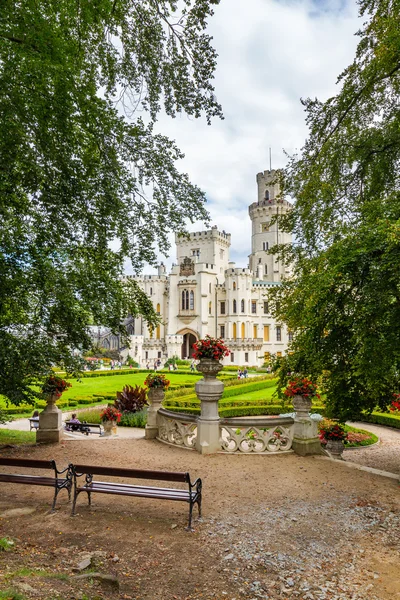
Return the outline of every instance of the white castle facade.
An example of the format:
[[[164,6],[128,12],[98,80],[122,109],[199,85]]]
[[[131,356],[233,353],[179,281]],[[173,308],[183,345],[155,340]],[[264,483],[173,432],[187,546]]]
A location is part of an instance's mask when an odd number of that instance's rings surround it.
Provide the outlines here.
[[[223,338],[231,351],[231,355],[224,359],[225,364],[243,366],[261,366],[271,354],[284,355],[290,335],[284,324],[277,323],[270,314],[266,292],[269,287],[278,285],[283,277],[288,275],[288,268],[273,255],[266,253],[276,243],[291,243],[291,236],[280,231],[276,223],[271,225],[271,218],[278,213],[286,213],[291,207],[290,203],[278,198],[279,190],[278,184],[273,183],[276,176],[274,170],[257,174],[258,200],[249,206],[249,214],[252,224],[251,251],[247,268],[237,268],[230,258],[231,235],[214,227],[210,230],[192,233],[187,238],[176,237],[177,263],[168,275],[163,264],[158,267],[158,275],[144,275],[135,279],[150,298],[156,311],[162,317],[162,324],[152,332],[142,319],[127,320],[130,347],[120,348],[118,338],[109,332],[102,332],[97,340],[103,346],[120,349],[121,355],[126,358],[128,354],[143,367],[160,359],[163,364],[170,357],[191,358],[195,341],[207,335]]]

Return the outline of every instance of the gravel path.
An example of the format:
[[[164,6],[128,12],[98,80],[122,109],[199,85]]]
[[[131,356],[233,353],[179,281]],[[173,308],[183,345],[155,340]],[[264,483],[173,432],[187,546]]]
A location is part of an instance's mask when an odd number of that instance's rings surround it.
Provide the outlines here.
[[[351,422],[349,425],[370,431],[379,437],[379,442],[373,446],[352,450],[345,451],[344,456],[345,460],[400,475],[400,430],[393,429],[383,426],[360,422]]]

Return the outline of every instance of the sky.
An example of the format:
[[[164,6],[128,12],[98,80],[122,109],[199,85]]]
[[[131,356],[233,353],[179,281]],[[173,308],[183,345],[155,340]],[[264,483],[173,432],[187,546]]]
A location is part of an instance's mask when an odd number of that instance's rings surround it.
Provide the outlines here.
[[[183,115],[174,119],[161,116],[157,125],[157,131],[175,140],[186,157],[178,163],[179,169],[188,173],[192,181],[205,191],[212,224],[232,234],[230,257],[240,267],[247,266],[251,245],[251,226],[247,207],[257,199],[256,174],[269,168],[269,147],[272,153],[272,168],[284,167],[287,161],[285,152],[291,155],[301,149],[307,136],[304,110],[299,98],[316,97],[324,101],[338,92],[337,77],[353,61],[358,39],[355,34],[362,24],[357,15],[356,1],[338,0],[313,1],[309,0],[221,0],[210,20],[208,29],[219,57],[214,83],[217,99],[222,105],[225,117],[223,121],[215,119],[209,127],[204,119],[193,119]],[[160,257],[169,269],[175,258],[175,247],[172,242],[170,258]],[[188,226],[189,231],[205,230],[204,224],[198,223]],[[155,272],[150,266],[143,271],[150,274]]]

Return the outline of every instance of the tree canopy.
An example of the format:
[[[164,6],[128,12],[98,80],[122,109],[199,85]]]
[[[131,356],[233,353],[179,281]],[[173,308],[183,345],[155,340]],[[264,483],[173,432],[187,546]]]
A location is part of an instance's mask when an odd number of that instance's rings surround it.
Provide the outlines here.
[[[86,327],[91,320],[121,332],[120,320],[128,314],[141,315],[153,325],[158,321],[150,301],[133,281],[122,280],[124,261],[131,260],[135,272],[139,272],[145,261],[155,264],[157,247],[167,253],[169,231],[185,232],[187,219],[207,221],[204,195],[175,164],[183,156],[173,141],[153,131],[160,110],[173,117],[182,112],[194,117],[222,117],[211,83],[217,57],[205,28],[217,0],[84,0],[72,3],[68,0],[4,0],[0,6],[0,393],[17,402],[32,399],[32,382],[55,364],[71,369],[77,367],[72,348],[89,348],[90,341]]]
[[[399,102],[400,82],[400,6],[398,2],[366,0],[360,2],[360,12],[366,19],[353,63],[340,75],[338,82],[341,88],[338,94],[324,102],[314,99],[304,100],[310,134],[300,154],[292,157],[283,175],[284,191],[294,198],[294,209],[279,221],[282,228],[294,234],[294,246],[279,249],[293,267],[293,277],[275,291],[275,299],[280,301],[276,313],[294,333],[294,340],[281,371],[282,384],[290,371],[306,373],[324,381],[329,406],[334,415],[344,417],[359,414],[361,410],[371,410],[377,405],[385,407],[399,387],[400,347],[400,120]]]

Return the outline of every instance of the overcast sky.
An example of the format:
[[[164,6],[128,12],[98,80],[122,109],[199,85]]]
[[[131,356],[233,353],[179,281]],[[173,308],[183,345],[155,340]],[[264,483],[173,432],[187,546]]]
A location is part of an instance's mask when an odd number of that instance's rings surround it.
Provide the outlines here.
[[[292,154],[301,148],[307,135],[303,109],[299,98],[314,97],[324,100],[337,93],[336,77],[353,61],[358,38],[354,35],[361,25],[355,2],[290,0],[285,2],[270,0],[222,0],[208,26],[219,56],[215,82],[216,95],[223,108],[225,120],[215,120],[208,127],[204,119],[189,119],[185,116],[175,119],[159,118],[158,131],[176,140],[178,146],[185,154],[185,159],[179,163],[180,169],[188,173],[192,181],[205,191],[212,223],[232,234],[231,258],[239,267],[246,266],[251,248],[251,230],[247,207],[257,199],[256,174],[269,168],[269,147],[272,147],[272,168],[284,167],[286,161],[284,151]],[[164,261],[169,267],[176,257],[173,244],[170,258]],[[200,223],[188,228],[194,231],[205,229]],[[150,267],[145,272],[154,272]]]

